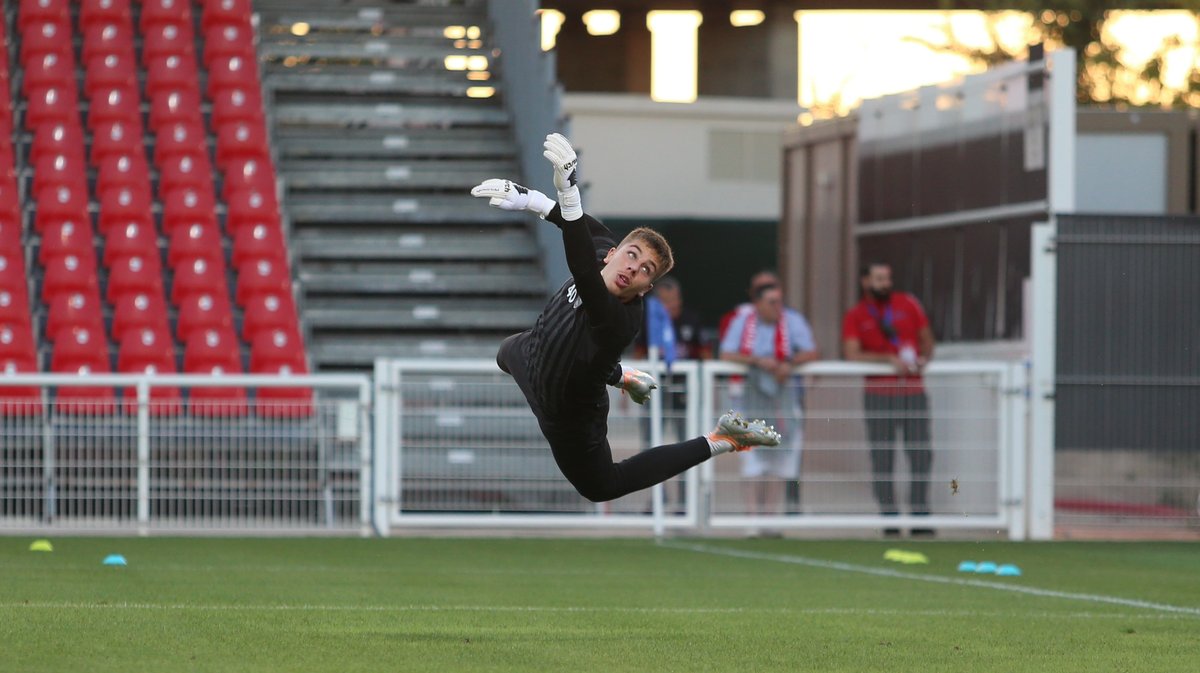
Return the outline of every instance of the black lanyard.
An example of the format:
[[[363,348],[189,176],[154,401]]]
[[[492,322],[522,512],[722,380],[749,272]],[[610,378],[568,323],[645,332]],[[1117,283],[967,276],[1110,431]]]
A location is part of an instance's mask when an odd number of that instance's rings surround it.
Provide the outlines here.
[[[882,318],[880,315],[874,303],[868,301],[867,310],[875,320],[881,332],[890,343],[894,346],[899,347],[899,339],[893,324],[892,308],[890,304],[886,306]]]

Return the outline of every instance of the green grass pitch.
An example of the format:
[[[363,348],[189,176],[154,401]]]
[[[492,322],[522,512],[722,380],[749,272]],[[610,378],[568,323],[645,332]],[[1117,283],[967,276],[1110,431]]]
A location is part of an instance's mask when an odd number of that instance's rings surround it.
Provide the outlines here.
[[[0,538],[0,671],[121,671],[570,671],[776,671],[931,672],[1200,671],[1200,545],[1193,543],[820,542],[789,540],[682,540],[659,544],[643,539],[202,539],[53,538],[53,553],[28,552],[30,538]],[[957,573],[959,560],[1017,563],[1025,574],[1015,579]],[[929,565],[897,565],[882,558],[892,547],[925,553]],[[101,566],[108,553],[124,554],[128,567]]]

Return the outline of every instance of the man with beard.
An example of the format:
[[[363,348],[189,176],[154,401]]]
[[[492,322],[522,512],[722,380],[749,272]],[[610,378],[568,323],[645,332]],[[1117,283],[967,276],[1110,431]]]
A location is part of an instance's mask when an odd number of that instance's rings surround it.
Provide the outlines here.
[[[870,262],[862,266],[860,277],[863,292],[861,301],[846,313],[843,323],[843,348],[847,360],[888,364],[895,369],[895,376],[871,376],[866,379],[864,402],[875,498],[885,516],[898,515],[893,484],[894,458],[893,445],[899,428],[912,477],[909,495],[910,513],[917,516],[929,515],[928,497],[932,455],[930,440],[929,406],[921,373],[933,355],[934,339],[928,319],[919,301],[910,294],[893,290],[891,266],[882,262]],[[932,529],[916,528],[911,531],[914,536],[933,535]],[[898,535],[898,529],[887,528],[884,535]]]

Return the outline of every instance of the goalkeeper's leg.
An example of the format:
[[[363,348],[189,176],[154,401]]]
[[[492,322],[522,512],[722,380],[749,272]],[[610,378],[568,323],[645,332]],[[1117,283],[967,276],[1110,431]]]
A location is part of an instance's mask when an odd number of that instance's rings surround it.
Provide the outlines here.
[[[614,463],[607,438],[592,443],[578,437],[573,441],[566,438],[550,442],[555,459],[564,475],[582,496],[593,502],[609,501],[663,482],[703,462],[713,455],[708,439],[701,437],[674,444],[663,445],[637,454],[623,461]]]

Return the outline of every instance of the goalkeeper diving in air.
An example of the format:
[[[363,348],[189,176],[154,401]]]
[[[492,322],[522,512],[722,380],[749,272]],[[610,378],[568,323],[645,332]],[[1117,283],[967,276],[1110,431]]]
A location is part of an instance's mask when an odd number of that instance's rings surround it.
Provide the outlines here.
[[[624,390],[636,403],[643,404],[657,385],[651,375],[619,364],[620,355],[634,340],[643,318],[643,296],[674,264],[671,250],[665,239],[653,229],[637,228],[618,243],[609,229],[583,211],[577,181],[577,155],[566,138],[556,133],[546,137],[544,155],[553,166],[558,201],[505,179],[488,179],[471,190],[473,196],[489,199],[489,205],[508,211],[530,211],[560,227],[571,278],[552,296],[531,329],[505,339],[496,357],[499,367],[514,378],[533,411],[560,470],[582,496],[594,502],[611,500],[660,483],[718,454],[780,444],[780,435],[761,421],[747,421],[732,412],[721,416],[712,432],[688,441],[656,447],[615,463],[607,437],[609,405],[606,384]]]

